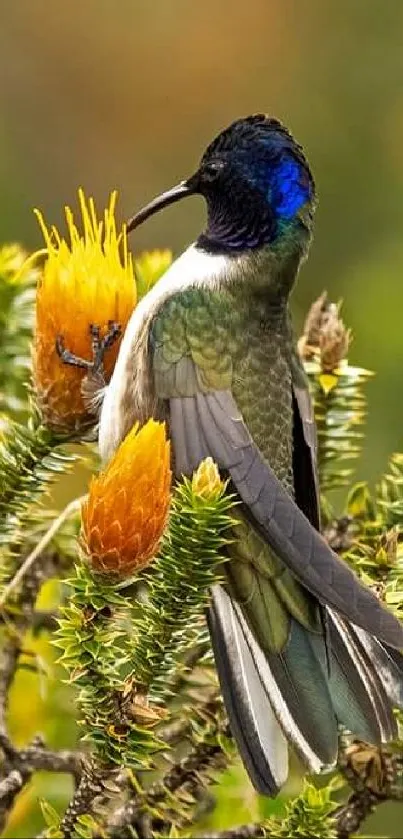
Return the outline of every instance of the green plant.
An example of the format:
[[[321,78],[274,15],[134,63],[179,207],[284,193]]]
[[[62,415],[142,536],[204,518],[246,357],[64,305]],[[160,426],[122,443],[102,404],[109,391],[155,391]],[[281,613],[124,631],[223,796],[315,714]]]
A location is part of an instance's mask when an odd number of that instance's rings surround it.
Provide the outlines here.
[[[234,502],[212,462],[204,462],[196,474],[173,489],[168,525],[159,536],[138,543],[138,573],[128,572],[117,546],[116,533],[122,547],[136,535],[122,533],[122,521],[109,519],[103,496],[100,515],[93,483],[82,516],[94,515],[79,537],[81,504],[78,498],[61,512],[51,514],[49,492],[65,485],[67,471],[87,461],[91,445],[83,440],[95,421],[89,412],[83,427],[54,431],[29,397],[29,346],[33,321],[33,287],[38,271],[24,266],[18,248],[0,251],[0,329],[0,374],[3,422],[0,450],[0,603],[1,607],[0,738],[3,760],[0,788],[0,825],[7,830],[28,783],[41,771],[72,775],[77,786],[64,805],[45,793],[41,811],[48,837],[197,835],[212,783],[221,783],[223,770],[236,759],[220,696],[204,619],[210,586],[220,579]],[[401,538],[403,518],[403,455],[395,454],[374,492],[361,482],[351,486],[350,461],[358,455],[365,416],[364,384],[370,374],[347,363],[349,335],[340,320],[340,311],[322,296],[311,312],[300,347],[312,388],[319,431],[319,472],[325,491],[347,486],[342,516],[338,516],[328,495],[323,496],[325,536],[398,615],[403,609],[403,576]],[[283,816],[271,815],[223,832],[221,837],[349,836],[377,804],[389,798],[400,800],[401,749],[374,749],[346,740],[341,751],[340,774],[320,790],[307,782],[301,794],[288,802]],[[57,726],[45,725],[50,744],[35,736],[27,745],[11,737],[12,713],[23,669],[52,697],[47,707]],[[171,257],[153,254],[134,263],[140,294],[149,289]],[[156,448],[150,444],[137,470],[131,469],[133,494],[149,470]],[[80,740],[72,734],[66,750],[58,741],[67,716],[73,718],[75,706]],[[118,461],[103,475],[113,494],[124,485]],[[66,445],[75,439],[74,459]],[[170,492],[167,480],[158,491]],[[59,664],[51,652],[58,646]],[[346,780],[353,789],[346,794]]]

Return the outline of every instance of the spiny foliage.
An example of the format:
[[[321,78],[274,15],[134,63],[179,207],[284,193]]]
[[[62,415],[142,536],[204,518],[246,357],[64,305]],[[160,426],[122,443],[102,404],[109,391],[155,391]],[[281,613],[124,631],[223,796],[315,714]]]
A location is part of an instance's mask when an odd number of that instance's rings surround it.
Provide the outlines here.
[[[388,469],[378,487],[377,494],[377,503],[379,508],[382,512],[385,526],[390,528],[396,526],[401,531],[403,524],[403,453],[394,453],[391,458]]]
[[[363,386],[371,374],[360,368],[350,366],[347,361],[350,333],[341,321],[339,307],[329,302],[325,293],[312,305],[299,346],[312,391],[318,434],[318,465],[321,491],[321,503],[325,521],[328,525],[334,514],[326,492],[350,483],[352,468],[345,469],[344,464],[360,454],[363,435],[362,427],[366,416]],[[340,553],[360,575],[368,586],[374,588],[379,597],[402,618],[403,612],[402,602],[403,580],[403,547],[400,539],[403,523],[403,454],[393,454],[387,471],[373,492],[365,482],[358,482],[350,488],[345,503],[344,536],[341,540]]]
[[[315,837],[315,839],[336,839],[337,834],[335,825],[329,817],[336,806],[332,798],[332,784],[322,789],[317,789],[312,784],[305,782],[303,792],[296,798],[287,804],[285,817],[269,819],[264,825],[267,837],[271,839],[308,839],[308,837]]]
[[[0,418],[0,429],[6,424],[8,415],[19,417],[27,411],[27,385],[30,375],[30,342],[32,337],[34,289],[37,272],[25,264],[26,254],[18,245],[11,245],[0,248]]]
[[[363,388],[371,373],[361,368],[353,367],[347,364],[341,365],[337,372],[327,373],[320,370],[314,361],[305,365],[312,382],[312,389],[318,438],[318,466],[321,478],[321,486],[324,493],[348,484],[353,471],[350,462],[358,457],[361,451],[363,437],[362,426],[365,418],[366,410],[366,401]]]
[[[77,701],[80,712],[79,724],[84,727],[84,739],[89,740],[102,760],[114,764],[139,767],[148,763],[150,753],[157,748],[152,732],[141,726],[137,726],[131,713],[131,705],[133,698],[133,686],[129,676],[129,630],[133,623],[130,606],[122,595],[95,581],[85,564],[78,564],[75,569],[75,575],[67,582],[71,589],[70,604],[62,610],[55,644],[64,651],[59,660],[69,672],[71,682],[78,691]]]
[[[232,521],[230,514],[232,500],[225,492],[225,485],[221,485],[216,493],[204,496],[198,493],[193,482],[186,480],[174,492],[168,529],[151,575],[146,598],[137,610],[125,596],[93,576],[85,564],[77,565],[75,575],[69,582],[72,589],[71,603],[63,611],[59,625],[57,644],[63,651],[60,660],[70,673],[70,680],[79,690],[78,701],[86,734],[102,759],[109,763],[144,768],[161,745],[151,731],[165,714],[152,701],[163,701],[169,696],[169,678],[189,642],[189,634],[208,599],[208,590],[217,578],[227,531]]]
[[[310,382],[316,420],[318,441],[318,466],[322,493],[347,485],[351,477],[352,469],[350,461],[356,459],[360,453],[363,436],[362,426],[366,415],[366,403],[363,387],[372,373],[362,368],[350,366],[347,360],[350,338],[350,331],[346,329],[340,317],[340,306],[329,302],[325,291],[312,306],[305,323],[303,335],[299,342],[299,348]]]
[[[26,260],[26,254],[16,245],[0,248],[0,487],[0,548],[1,554],[0,585],[9,581],[16,568],[15,562],[12,557],[17,555],[22,543],[27,540],[28,525],[33,523],[36,515],[43,520],[45,513],[34,509],[51,483],[68,469],[73,459],[60,448],[63,441],[42,424],[29,397],[30,365],[30,346],[33,324],[34,285],[38,274]],[[27,420],[24,424],[20,421],[25,415]]]
[[[346,544],[342,552],[343,557],[348,561],[368,586],[373,588],[377,594],[400,619],[403,617],[403,544],[401,539],[403,519],[399,511],[403,509],[402,454],[395,454],[391,458],[387,472],[372,492],[366,482],[359,482],[350,490],[346,502]]]
[[[156,699],[165,694],[167,680],[174,670],[187,643],[187,630],[190,621],[194,623],[207,605],[210,587],[218,580],[218,566],[223,560],[223,550],[227,537],[227,532],[232,520],[229,513],[234,500],[226,493],[224,484],[216,496],[204,497],[196,493],[191,481],[186,479],[177,488],[173,496],[169,526],[161,551],[155,563],[155,573],[151,576],[149,600],[142,609],[137,622],[138,640],[132,652],[133,670],[139,682],[150,689],[150,696]],[[150,649],[150,637],[153,641]]]
[[[37,424],[31,419],[26,426],[15,423],[10,424],[4,434],[0,444],[0,544],[12,541],[20,542],[22,537],[20,532],[21,518],[41,497],[44,491],[55,478],[66,471],[69,464],[73,462],[73,457],[65,453],[60,447],[60,440],[44,426]]]

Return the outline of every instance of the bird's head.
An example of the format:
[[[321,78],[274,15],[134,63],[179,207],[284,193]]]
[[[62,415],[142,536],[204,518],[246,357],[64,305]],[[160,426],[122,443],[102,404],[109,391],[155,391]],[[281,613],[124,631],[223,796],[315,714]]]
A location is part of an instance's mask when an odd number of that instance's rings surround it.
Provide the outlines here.
[[[309,238],[315,204],[315,185],[308,163],[301,148],[286,128],[278,120],[262,115],[255,115],[236,121],[218,135],[207,148],[195,173],[189,178],[155,199],[132,218],[128,224],[129,231],[162,208],[192,194],[202,195],[207,202],[208,220],[206,229],[198,241],[199,246],[217,252],[234,253],[271,245],[301,233],[304,239]]]

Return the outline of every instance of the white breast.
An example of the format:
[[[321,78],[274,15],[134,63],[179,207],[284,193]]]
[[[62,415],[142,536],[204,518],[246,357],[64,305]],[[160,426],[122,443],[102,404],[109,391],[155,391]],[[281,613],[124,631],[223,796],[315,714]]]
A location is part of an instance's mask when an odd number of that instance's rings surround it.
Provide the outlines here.
[[[115,368],[109,385],[106,390],[101,412],[99,432],[99,448],[102,460],[108,460],[139,416],[139,403],[144,382],[144,355],[147,351],[148,327],[154,315],[166,299],[192,285],[206,285],[211,288],[230,281],[239,268],[239,258],[229,258],[224,256],[207,254],[192,244],[171,266],[159,281],[139,303],[132,314],[123,338]]]

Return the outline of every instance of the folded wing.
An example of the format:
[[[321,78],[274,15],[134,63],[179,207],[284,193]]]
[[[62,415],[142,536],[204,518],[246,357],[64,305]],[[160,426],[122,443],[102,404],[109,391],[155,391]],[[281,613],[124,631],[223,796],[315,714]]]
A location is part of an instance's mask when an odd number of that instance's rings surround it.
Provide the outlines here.
[[[217,391],[181,398],[175,397],[170,400],[170,420],[177,474],[189,474],[202,459],[209,455],[213,457],[221,470],[229,475],[250,515],[274,551],[300,582],[323,604],[331,607],[350,621],[393,648],[403,647],[403,628],[399,621],[383,607],[374,594],[361,583],[346,563],[337,556],[284,488],[253,442],[230,391]]]

